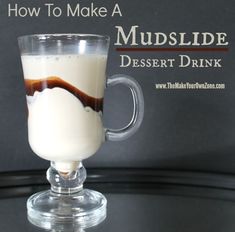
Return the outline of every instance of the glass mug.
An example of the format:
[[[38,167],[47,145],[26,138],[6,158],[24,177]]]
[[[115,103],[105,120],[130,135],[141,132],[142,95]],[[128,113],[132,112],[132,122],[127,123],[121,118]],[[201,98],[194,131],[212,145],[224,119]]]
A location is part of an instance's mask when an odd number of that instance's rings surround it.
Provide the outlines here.
[[[30,197],[27,202],[28,218],[33,224],[47,229],[67,223],[88,227],[101,222],[106,216],[106,199],[101,193],[83,188],[83,183],[86,178],[86,171],[82,164],[83,160],[95,154],[105,140],[118,141],[126,139],[137,131],[143,119],[144,111],[144,101],[142,92],[138,83],[131,77],[119,74],[109,77],[106,81],[106,67],[109,43],[109,36],[86,34],[38,34],[18,37],[24,77],[28,110],[28,140],[33,151],[42,158],[51,161],[51,166],[47,172],[47,178],[51,185],[51,190],[37,193]],[[134,106],[132,119],[126,127],[116,130],[104,128],[102,123],[103,101],[105,87],[113,86],[118,84],[123,84],[131,90]]]

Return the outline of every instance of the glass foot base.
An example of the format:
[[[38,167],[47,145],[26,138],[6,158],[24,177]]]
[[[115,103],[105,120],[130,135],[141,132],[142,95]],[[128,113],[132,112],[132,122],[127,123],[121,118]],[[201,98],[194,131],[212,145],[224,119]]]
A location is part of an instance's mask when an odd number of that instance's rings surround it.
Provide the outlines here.
[[[33,195],[29,198],[27,202],[28,218],[31,223],[39,227],[46,229],[64,230],[65,231],[74,228],[88,228],[97,225],[103,221],[106,217],[106,209],[107,201],[105,197],[100,193],[92,190],[84,189],[76,193],[70,194],[61,194],[55,193],[50,190],[42,192],[37,193]]]

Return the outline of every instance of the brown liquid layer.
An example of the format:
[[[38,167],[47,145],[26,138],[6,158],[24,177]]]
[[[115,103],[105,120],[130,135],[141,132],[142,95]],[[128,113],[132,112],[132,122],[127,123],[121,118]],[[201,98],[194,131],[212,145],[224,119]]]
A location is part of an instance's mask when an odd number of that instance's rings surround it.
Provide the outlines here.
[[[81,101],[84,107],[91,107],[94,111],[98,112],[103,110],[103,98],[95,98],[88,95],[72,85],[63,80],[58,77],[56,77],[52,76],[44,79],[38,79],[34,80],[30,79],[25,79],[26,95],[31,96],[33,96],[36,91],[41,92],[46,89],[51,89],[56,87],[61,88],[66,90],[72,94]]]

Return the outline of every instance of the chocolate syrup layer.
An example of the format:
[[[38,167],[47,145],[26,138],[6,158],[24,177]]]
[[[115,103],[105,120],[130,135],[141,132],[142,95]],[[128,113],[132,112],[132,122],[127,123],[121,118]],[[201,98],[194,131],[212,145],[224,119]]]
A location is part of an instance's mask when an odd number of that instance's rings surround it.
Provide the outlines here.
[[[25,79],[26,95],[31,96],[33,96],[36,91],[42,92],[43,90],[47,89],[51,89],[56,87],[61,88],[66,90],[72,94],[81,101],[84,107],[89,106],[87,107],[91,107],[94,111],[98,112],[103,110],[103,98],[95,98],[88,95],[72,85],[66,82],[58,77],[50,77],[43,79],[38,79],[34,80],[30,79]]]

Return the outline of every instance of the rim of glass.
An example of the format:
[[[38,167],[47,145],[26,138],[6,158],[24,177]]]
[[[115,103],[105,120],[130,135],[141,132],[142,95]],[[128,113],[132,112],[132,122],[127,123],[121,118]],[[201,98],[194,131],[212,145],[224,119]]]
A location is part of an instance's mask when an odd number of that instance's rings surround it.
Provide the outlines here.
[[[23,35],[18,37],[18,41],[28,38],[36,39],[39,41],[45,41],[48,39],[56,38],[61,39],[64,37],[64,39],[70,39],[77,38],[78,40],[82,39],[85,40],[101,40],[109,42],[110,38],[108,35],[92,34],[74,33],[51,33],[49,34],[35,34]]]

